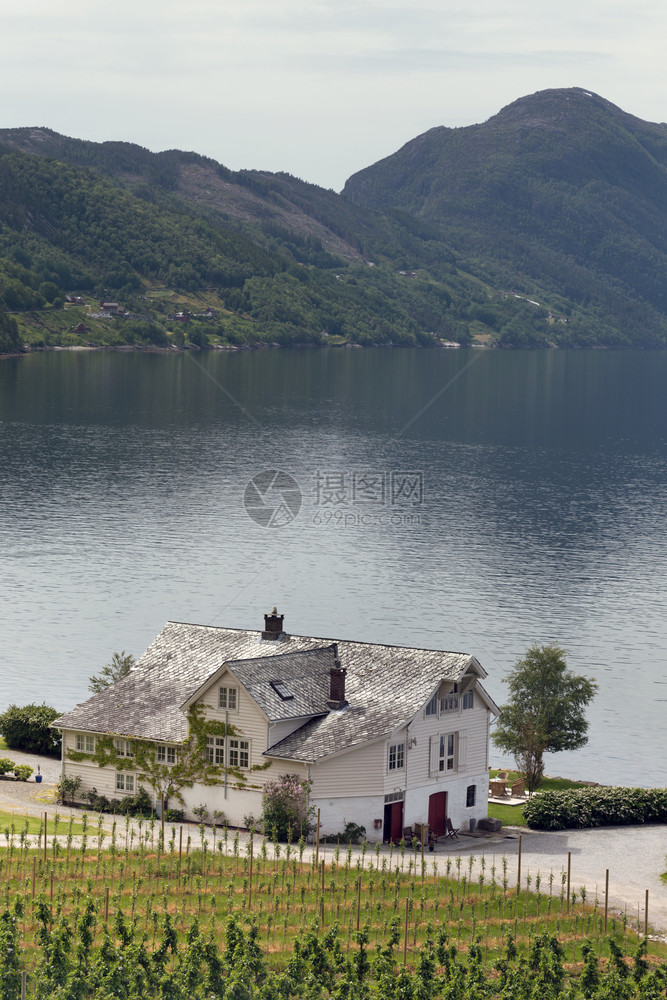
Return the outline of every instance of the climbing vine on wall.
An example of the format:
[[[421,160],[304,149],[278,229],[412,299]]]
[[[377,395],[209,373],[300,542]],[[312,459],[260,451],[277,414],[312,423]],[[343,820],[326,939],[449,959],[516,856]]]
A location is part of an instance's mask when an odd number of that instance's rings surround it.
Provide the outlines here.
[[[232,787],[243,788],[247,786],[247,777],[241,768],[212,763],[207,757],[207,737],[214,736],[220,738],[239,736],[238,730],[230,724],[205,718],[203,705],[194,705],[187,712],[189,736],[177,746],[163,742],[109,735],[97,736],[94,753],[89,753],[68,749],[67,758],[74,761],[93,760],[101,767],[112,767],[120,771],[130,769],[140,772],[137,783],[149,785],[158,799],[168,800],[174,798],[183,803],[182,790],[195,784],[216,785],[227,778],[233,782]],[[161,756],[166,758],[168,750],[176,750],[174,763],[158,758],[160,748],[164,748]],[[121,752],[116,740],[124,740],[123,749],[127,751],[127,743],[131,743],[131,753]],[[250,770],[266,770],[272,763],[268,761],[261,765],[254,765]]]

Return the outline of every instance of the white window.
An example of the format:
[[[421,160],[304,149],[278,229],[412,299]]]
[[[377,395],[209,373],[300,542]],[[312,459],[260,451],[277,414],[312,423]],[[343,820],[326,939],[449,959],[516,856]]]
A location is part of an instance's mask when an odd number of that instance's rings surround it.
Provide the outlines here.
[[[248,769],[249,765],[249,741],[236,739],[229,739],[228,744],[229,766]]]
[[[224,746],[225,742],[224,737],[211,736],[207,736],[206,757],[208,762],[220,766],[224,766]]]
[[[464,771],[466,766],[466,751],[467,735],[464,731],[434,735],[430,738],[429,765],[429,773],[433,776],[439,776],[443,777]]]
[[[76,734],[76,750],[88,753],[94,753],[95,749],[95,736],[84,734]]]
[[[176,763],[176,749],[177,748],[158,744],[156,758],[159,763],[174,764]]]
[[[236,711],[237,707],[237,688],[225,686],[221,686],[219,689],[219,708],[232,711]]]
[[[115,739],[115,745],[117,756],[134,757],[133,745],[132,741],[123,739]]]
[[[468,690],[462,697],[462,709],[470,709],[474,708],[474,694],[473,690]]]
[[[438,710],[438,703],[437,694],[432,697],[426,707],[425,714],[427,716],[437,716]]]
[[[405,744],[403,743],[389,745],[388,762],[388,770],[392,770],[403,769],[405,762]]]
[[[134,793],[135,787],[135,778],[133,774],[131,774],[120,772],[116,772],[116,779],[115,786],[117,791],[122,791],[128,793]]]
[[[439,741],[439,747],[438,770],[441,772],[455,771],[456,763],[455,753],[456,749],[456,734],[445,734],[440,736]]]

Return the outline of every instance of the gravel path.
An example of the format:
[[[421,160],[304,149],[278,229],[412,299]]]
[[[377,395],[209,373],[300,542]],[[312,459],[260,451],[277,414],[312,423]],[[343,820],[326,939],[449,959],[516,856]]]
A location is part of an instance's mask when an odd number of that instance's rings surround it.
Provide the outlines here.
[[[541,892],[548,892],[548,873],[554,872],[553,893],[561,893],[561,872],[567,871],[568,851],[571,857],[571,891],[578,891],[585,885],[588,901],[596,898],[604,905],[605,875],[608,868],[610,905],[618,914],[627,911],[628,918],[644,926],[645,891],[649,889],[649,925],[660,935],[667,933],[667,885],[660,880],[660,874],[667,870],[667,823],[637,826],[541,833],[517,828],[507,828],[499,835],[482,837],[461,835],[458,841],[447,840],[438,843],[428,862],[437,861],[440,871],[444,872],[448,855],[475,855],[473,873],[478,872],[480,859],[484,855],[488,882],[492,863],[497,867],[497,879],[502,879],[502,857],[507,858],[507,878],[510,885],[516,885],[519,846],[521,842],[521,881],[525,888],[528,875],[534,890],[536,874],[541,873]],[[0,778],[0,809],[31,815],[58,812],[61,816],[80,815],[80,810],[56,806],[54,801],[55,785],[60,775],[60,761],[3,749],[0,754],[42,770],[43,782],[37,785],[32,777],[27,783]],[[184,843],[189,835],[197,846],[200,842],[200,832],[196,824],[183,824]],[[320,858],[331,854],[331,845],[320,849]],[[367,862],[376,858],[372,848],[366,855]],[[249,835],[240,833],[241,843],[245,844]],[[109,830],[113,819],[109,817],[104,826]],[[212,833],[207,829],[207,837],[212,844]],[[121,818],[119,825],[125,831],[125,821]],[[304,856],[310,857],[312,848],[308,848]],[[388,847],[382,847],[383,856],[388,853]]]

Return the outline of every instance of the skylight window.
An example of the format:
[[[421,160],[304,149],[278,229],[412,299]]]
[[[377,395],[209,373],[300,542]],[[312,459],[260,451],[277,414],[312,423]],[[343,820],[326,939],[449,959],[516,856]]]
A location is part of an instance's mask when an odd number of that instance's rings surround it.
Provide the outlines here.
[[[285,683],[281,681],[271,681],[270,685],[283,701],[294,699],[294,696]]]

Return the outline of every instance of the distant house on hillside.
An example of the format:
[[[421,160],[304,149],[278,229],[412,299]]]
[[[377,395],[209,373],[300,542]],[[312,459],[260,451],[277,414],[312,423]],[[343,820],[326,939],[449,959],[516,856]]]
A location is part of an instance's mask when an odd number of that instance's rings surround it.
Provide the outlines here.
[[[120,313],[123,311],[117,302],[113,302],[101,301],[100,306],[102,312],[111,315],[115,315]]]
[[[264,617],[264,629],[255,631],[168,622],[126,677],[54,721],[63,736],[63,773],[81,779],[80,796],[92,788],[110,797],[134,793],[142,783],[142,772],[134,763],[133,740],[153,748],[154,759],[175,766],[196,711],[199,725],[212,730],[205,740],[207,761],[221,768],[215,784],[199,783],[183,791],[188,815],[203,801],[211,812],[221,809],[232,825],[243,825],[245,815],[261,815],[263,786],[285,772],[311,782],[311,802],[320,809],[322,833],[337,833],[350,821],[366,827],[368,839],[401,840],[404,825],[427,821],[435,832],[443,832],[446,817],[460,827],[487,815],[489,723],[497,708],[480,683],[487,674],[474,656],[467,654],[286,634],[282,617],[274,610]],[[98,740],[113,737],[118,751],[114,765],[100,766],[94,756]]]

